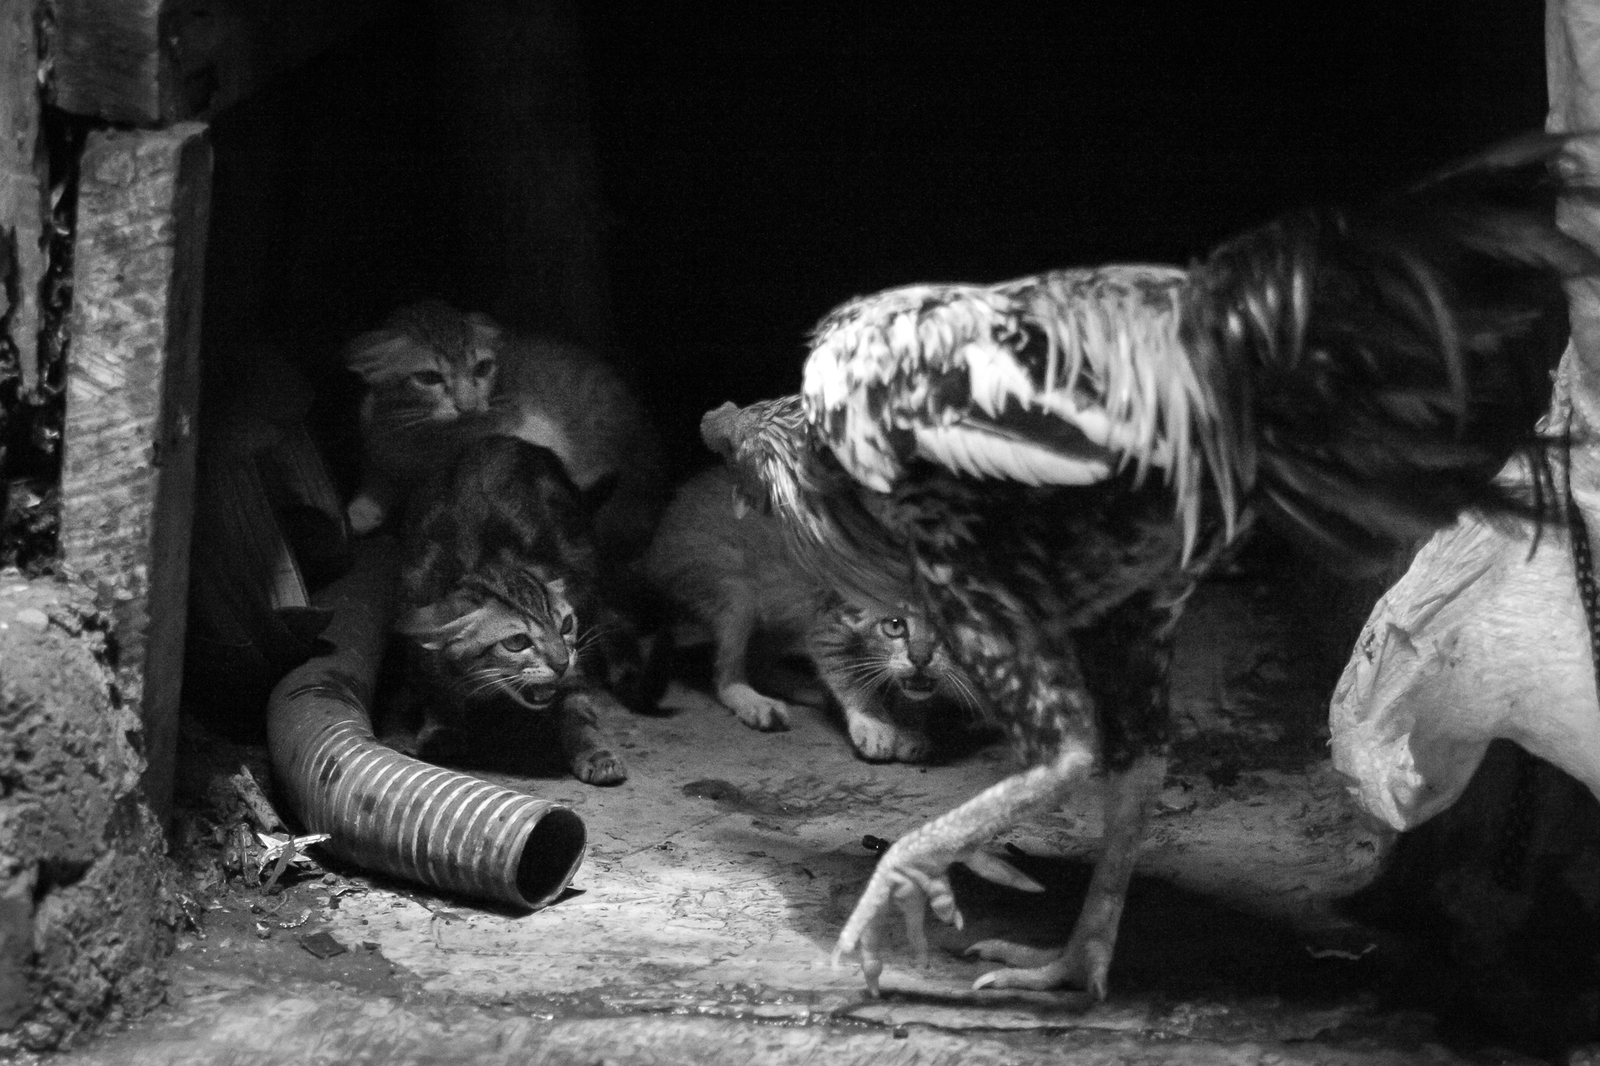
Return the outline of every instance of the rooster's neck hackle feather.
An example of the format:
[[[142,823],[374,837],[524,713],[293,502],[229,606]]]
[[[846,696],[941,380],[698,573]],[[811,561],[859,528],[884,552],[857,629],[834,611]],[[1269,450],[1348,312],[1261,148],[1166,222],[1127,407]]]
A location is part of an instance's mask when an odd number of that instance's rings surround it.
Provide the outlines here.
[[[793,557],[814,579],[858,605],[891,606],[910,601],[912,580],[909,547],[894,536],[861,502],[861,489],[813,436],[799,395],[755,402],[742,409],[728,402],[704,415],[700,431],[706,445],[723,457],[734,477],[738,492],[753,506],[778,516]]]

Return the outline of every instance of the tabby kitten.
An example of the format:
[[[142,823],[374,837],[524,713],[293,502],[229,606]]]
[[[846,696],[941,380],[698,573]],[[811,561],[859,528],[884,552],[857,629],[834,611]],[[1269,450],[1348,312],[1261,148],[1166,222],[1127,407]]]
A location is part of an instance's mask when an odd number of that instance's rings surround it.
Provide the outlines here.
[[[681,487],[668,507],[645,559],[646,576],[664,595],[712,631],[714,696],[748,726],[765,731],[789,728],[790,702],[758,691],[750,684],[749,655],[753,638],[762,637],[774,651],[798,652],[810,660],[827,690],[842,709],[853,747],[869,760],[922,761],[931,753],[924,722],[931,698],[938,694],[976,707],[974,692],[924,618],[906,609],[886,609],[844,604],[809,578],[790,557],[777,519],[742,510],[735,504],[733,480],[724,467],[702,472]]]
[[[626,768],[602,729],[600,720],[621,706],[597,681],[603,667],[638,654],[630,629],[601,602],[586,502],[552,451],[515,438],[491,435],[471,442],[430,483],[407,527],[399,616],[393,628],[412,642],[411,694],[424,701],[426,719],[415,746],[425,748],[447,730],[476,736],[495,729],[507,715],[549,711],[557,716],[562,747],[573,775],[593,785],[617,784],[626,779]]]
[[[975,697],[926,618],[905,608],[896,613],[844,604],[835,600],[806,635],[806,650],[831,694],[841,707],[853,748],[867,760],[915,762],[927,760],[932,748],[925,729],[930,700],[939,694],[971,706]]]
[[[364,450],[363,484],[348,507],[348,517],[356,533],[372,532],[465,441],[488,435],[509,435],[548,448],[560,458],[572,480],[584,491],[610,480],[615,486],[594,517],[595,541],[605,559],[632,560],[644,550],[666,498],[660,445],[639,403],[609,364],[588,350],[546,338],[510,334],[484,314],[460,312],[444,302],[429,300],[397,309],[382,328],[357,338],[346,348],[345,362],[369,387],[361,409]]]

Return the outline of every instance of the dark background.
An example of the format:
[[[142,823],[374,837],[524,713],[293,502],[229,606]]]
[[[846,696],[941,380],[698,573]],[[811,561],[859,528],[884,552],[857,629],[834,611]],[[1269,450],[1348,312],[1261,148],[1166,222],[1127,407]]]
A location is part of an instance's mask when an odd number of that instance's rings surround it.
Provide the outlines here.
[[[921,4],[574,1],[570,9],[587,99],[571,102],[579,121],[587,111],[615,354],[634,371],[683,467],[701,462],[694,427],[706,407],[794,389],[808,328],[837,301],[883,286],[926,280],[990,281],[1060,266],[1119,260],[1189,261],[1235,230],[1307,201],[1357,198],[1395,185],[1499,137],[1541,124],[1545,109],[1542,5],[1535,0],[1158,3]],[[252,336],[280,335],[336,413],[329,422],[348,427],[349,382],[338,373],[337,346],[406,300],[430,293],[486,309],[498,266],[493,217],[460,88],[472,59],[439,33],[438,11],[422,0],[401,0],[374,26],[216,122],[217,174],[206,325],[209,369],[224,368]],[[537,324],[540,307],[511,306]]]
[[[1496,138],[1542,124],[1545,108],[1542,5],[1536,2],[1140,3],[731,4],[701,1],[658,5],[584,4],[582,10],[603,194],[616,219],[610,246],[615,305],[624,340],[653,384],[697,412],[713,402],[793,391],[808,328],[835,302],[880,287],[927,280],[991,281],[1057,267],[1108,261],[1189,261],[1237,229],[1308,201],[1355,198],[1392,187]]]

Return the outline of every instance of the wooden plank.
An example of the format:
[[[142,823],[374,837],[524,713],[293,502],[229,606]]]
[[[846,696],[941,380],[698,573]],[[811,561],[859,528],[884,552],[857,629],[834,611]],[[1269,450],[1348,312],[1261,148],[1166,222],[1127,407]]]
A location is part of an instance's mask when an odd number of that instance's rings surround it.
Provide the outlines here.
[[[0,242],[9,254],[0,253],[0,262],[10,258],[10,276],[4,288],[15,300],[9,310],[0,306],[0,314],[9,314],[7,334],[19,353],[23,391],[32,390],[38,383],[37,344],[40,325],[39,294],[47,260],[41,242],[43,221],[46,215],[47,160],[40,146],[37,40],[34,3],[12,2],[0,6]]]
[[[57,0],[53,19],[45,25],[52,72],[50,83],[51,102],[67,112],[131,124],[154,124],[161,115],[159,78],[160,54],[158,25],[160,0]]]
[[[202,125],[184,124],[162,131],[108,131],[92,133],[85,148],[80,185],[62,489],[62,561],[112,595],[125,697],[140,708],[145,730],[146,788],[155,809],[164,816],[170,811],[187,594],[187,566],[193,505],[195,426],[199,379],[199,328],[210,190],[211,148]]]
[[[163,125],[190,119],[208,119],[257,90],[278,73],[298,66],[383,9],[380,0],[57,0],[55,18],[47,25],[52,61],[52,102],[66,111],[139,126]]]
[[[1548,0],[1546,7],[1547,86],[1550,103],[1547,128],[1556,132],[1593,131],[1600,120],[1600,8],[1583,0]],[[1592,428],[1600,423],[1600,279],[1589,277],[1567,283],[1573,340],[1573,403]],[[1600,212],[1589,197],[1572,198],[1558,206],[1558,220],[1563,230],[1585,242],[1592,249],[1600,250]],[[1600,140],[1588,136],[1569,147],[1567,163],[1574,177],[1593,183],[1600,174]],[[1575,484],[1582,487],[1600,482],[1600,452],[1581,446],[1574,451]]]

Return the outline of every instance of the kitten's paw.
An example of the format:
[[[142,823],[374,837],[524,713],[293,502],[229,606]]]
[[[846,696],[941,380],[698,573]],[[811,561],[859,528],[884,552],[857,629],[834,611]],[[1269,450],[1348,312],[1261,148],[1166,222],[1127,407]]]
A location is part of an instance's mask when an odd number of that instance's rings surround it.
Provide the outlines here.
[[[595,749],[574,757],[571,761],[571,770],[578,779],[588,784],[600,786],[616,785],[625,781],[629,775],[621,757],[606,749]]]
[[[846,711],[849,736],[853,747],[863,758],[872,761],[922,762],[931,754],[931,741],[922,733],[871,717],[860,711]]]
[[[385,508],[375,499],[366,493],[359,493],[351,501],[347,508],[347,517],[352,531],[357,535],[367,535],[381,526],[386,516]]]
[[[744,683],[735,683],[723,687],[718,693],[719,700],[726,706],[747,726],[762,731],[787,731],[790,727],[790,706],[784,701],[763,695]]]

